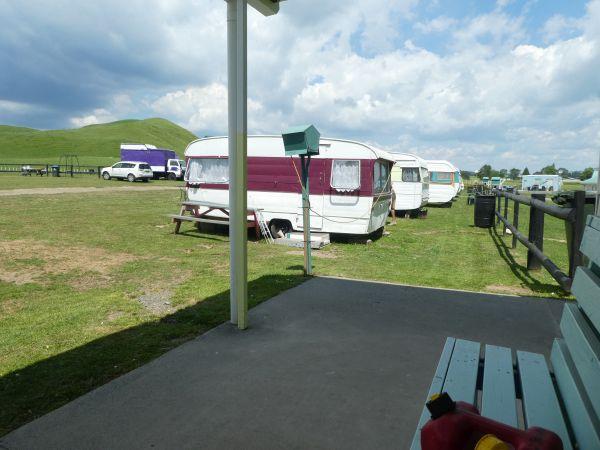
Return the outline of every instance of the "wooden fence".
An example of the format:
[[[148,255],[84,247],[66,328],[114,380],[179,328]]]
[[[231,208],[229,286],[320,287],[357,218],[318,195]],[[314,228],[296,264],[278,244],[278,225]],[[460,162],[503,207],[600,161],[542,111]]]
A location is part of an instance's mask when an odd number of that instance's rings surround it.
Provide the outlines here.
[[[496,225],[503,223],[503,235],[508,228],[512,234],[512,248],[516,248],[518,240],[528,249],[527,258],[527,270],[538,270],[543,267],[551,274],[565,291],[570,292],[573,279],[577,266],[583,265],[583,254],[579,251],[585,225],[585,209],[586,193],[582,191],[575,191],[571,207],[562,207],[557,205],[547,204],[545,200],[546,194],[538,193],[529,196],[498,190],[493,191],[497,195]],[[569,262],[568,273],[564,273],[543,251],[544,235],[544,219],[546,214],[565,221]],[[519,230],[519,207],[521,203],[529,206],[529,224],[528,237]],[[513,200],[513,219],[511,224],[508,217],[508,210],[509,200]]]

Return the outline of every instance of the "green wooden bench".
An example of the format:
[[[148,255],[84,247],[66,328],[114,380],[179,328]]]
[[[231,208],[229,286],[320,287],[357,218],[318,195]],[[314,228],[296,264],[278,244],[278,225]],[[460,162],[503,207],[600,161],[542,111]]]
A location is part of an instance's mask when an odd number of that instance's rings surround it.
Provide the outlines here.
[[[565,449],[600,450],[600,223],[600,217],[589,216],[580,249],[589,260],[587,267],[577,267],[572,289],[577,301],[565,304],[560,326],[563,338],[554,340],[550,359],[551,371],[543,355],[501,347],[447,337],[427,398],[436,393],[448,392],[453,399],[468,402],[477,406],[482,415],[520,428],[539,426],[553,431],[561,437]],[[410,450],[420,450],[420,430],[429,419],[429,412],[424,407]]]

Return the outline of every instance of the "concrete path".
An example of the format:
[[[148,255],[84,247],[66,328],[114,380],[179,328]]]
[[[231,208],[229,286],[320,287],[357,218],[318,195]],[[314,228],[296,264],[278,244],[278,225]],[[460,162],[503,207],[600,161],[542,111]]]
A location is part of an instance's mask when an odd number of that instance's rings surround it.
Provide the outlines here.
[[[0,440],[0,448],[19,449],[174,449],[408,449],[444,340],[448,335],[549,354],[552,338],[559,335],[558,323],[563,304],[556,300],[519,298],[324,278],[315,278],[256,307],[250,314],[251,329],[241,332],[225,324],[142,367],[13,432]]]
[[[169,190],[175,190],[180,189],[180,187],[174,186],[149,186],[145,185],[139,186],[133,186],[110,187],[104,187],[100,188],[96,187],[70,187],[48,188],[33,188],[5,190],[0,190],[0,196],[36,195],[51,195],[62,194],[85,193],[123,192],[146,191]]]

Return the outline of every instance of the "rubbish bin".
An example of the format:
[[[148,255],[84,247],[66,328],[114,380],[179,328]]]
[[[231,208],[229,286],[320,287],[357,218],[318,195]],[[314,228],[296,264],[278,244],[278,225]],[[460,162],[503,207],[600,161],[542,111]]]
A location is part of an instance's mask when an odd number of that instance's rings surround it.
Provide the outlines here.
[[[474,217],[474,226],[482,228],[489,228],[493,226],[495,217],[496,195],[482,194],[476,194],[475,198]]]
[[[60,166],[58,165],[52,165],[51,168],[52,176],[55,177],[60,177]]]

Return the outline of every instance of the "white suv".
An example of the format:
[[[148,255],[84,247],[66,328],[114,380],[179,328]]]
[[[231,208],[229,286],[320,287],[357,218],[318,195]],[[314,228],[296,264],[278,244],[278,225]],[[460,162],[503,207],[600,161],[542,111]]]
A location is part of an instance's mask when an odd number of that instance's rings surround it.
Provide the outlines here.
[[[104,179],[109,180],[112,178],[117,178],[126,179],[131,182],[133,182],[139,179],[146,182],[153,177],[153,172],[149,164],[141,162],[121,161],[112,166],[103,168],[101,172]]]

